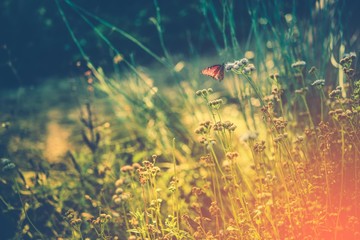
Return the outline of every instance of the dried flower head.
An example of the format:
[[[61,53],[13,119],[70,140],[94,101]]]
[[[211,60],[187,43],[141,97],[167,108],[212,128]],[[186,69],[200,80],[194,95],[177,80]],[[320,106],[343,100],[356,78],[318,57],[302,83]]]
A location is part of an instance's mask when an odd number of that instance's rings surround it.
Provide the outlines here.
[[[318,79],[316,80],[311,84],[312,86],[321,87],[325,85],[325,80],[323,79]]]
[[[219,109],[223,103],[223,100],[221,99],[214,99],[216,100],[209,101],[208,105],[212,108],[215,109]]]
[[[341,94],[341,86],[339,89],[338,87],[334,90],[333,90],[329,93],[329,97],[331,98],[335,98],[340,96]]]
[[[306,87],[302,88],[295,90],[295,94],[304,95],[306,94],[307,91],[308,93],[308,89],[309,88]]]
[[[225,67],[225,71],[231,71],[233,68],[235,64],[233,63],[226,63],[224,67]]]
[[[306,62],[304,61],[298,61],[294,63],[290,66],[295,69],[297,68],[301,68],[300,69],[306,66]]]
[[[201,97],[206,99],[209,95],[213,93],[213,89],[211,88],[206,89],[198,90],[195,92],[197,96],[201,96]]]
[[[266,141],[263,141],[255,143],[254,148],[253,148],[256,153],[260,153],[264,151],[266,149],[265,142]]]

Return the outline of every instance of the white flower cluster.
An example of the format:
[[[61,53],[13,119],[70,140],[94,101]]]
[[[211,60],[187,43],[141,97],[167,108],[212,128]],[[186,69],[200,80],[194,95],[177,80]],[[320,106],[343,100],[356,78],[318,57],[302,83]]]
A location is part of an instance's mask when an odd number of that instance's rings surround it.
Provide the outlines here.
[[[225,64],[225,70],[228,71],[233,71],[240,74],[250,74],[257,69],[255,67],[253,64],[250,64],[248,59],[246,58],[242,58],[242,59],[231,62]]]
[[[319,79],[317,80],[316,80],[310,85],[315,86],[319,86],[320,87],[325,85],[325,80],[323,79]]]
[[[298,61],[292,64],[291,65],[292,68],[301,68],[305,67],[306,63],[305,61]]]

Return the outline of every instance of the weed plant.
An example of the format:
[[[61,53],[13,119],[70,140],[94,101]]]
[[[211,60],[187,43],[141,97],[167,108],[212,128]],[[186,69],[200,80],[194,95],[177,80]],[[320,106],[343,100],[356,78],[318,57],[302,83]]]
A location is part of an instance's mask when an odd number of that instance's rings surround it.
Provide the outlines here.
[[[237,38],[236,6],[234,1],[220,1],[220,8],[212,1],[199,1],[205,19],[210,37],[219,56],[225,60],[225,82],[206,81],[193,74],[186,75],[187,81],[182,81],[185,75],[175,67],[184,63],[190,73],[201,68],[197,65],[178,62],[166,47],[160,4],[155,0],[156,16],[152,21],[156,25],[164,58],[157,55],[131,35],[96,16],[69,0],[56,1],[60,13],[85,62],[86,70],[80,80],[86,85],[86,102],[79,121],[78,148],[68,152],[64,159],[68,163],[65,171],[44,171],[41,167],[33,168],[31,177],[27,176],[19,161],[2,157],[0,164],[0,203],[2,215],[10,220],[8,225],[17,227],[6,238],[23,239],[271,239],[356,239],[360,237],[359,189],[360,131],[360,80],[356,71],[356,52],[344,53],[353,46],[342,42],[341,28],[334,19],[339,2],[317,1],[308,20],[298,20],[295,7],[286,15],[279,14],[277,9],[286,9],[282,1],[264,3],[249,1],[245,4],[252,18],[251,32],[248,43],[241,43]],[[73,31],[64,10],[64,5],[75,11],[111,49],[115,66],[124,62],[129,74],[109,76],[88,57]],[[163,65],[177,84],[173,86],[161,84],[121,54],[96,24],[108,27],[133,42]],[[1,135],[7,135],[9,126],[16,124],[4,121]],[[108,116],[100,109],[105,106],[112,112]],[[330,31],[318,31],[324,25]]]

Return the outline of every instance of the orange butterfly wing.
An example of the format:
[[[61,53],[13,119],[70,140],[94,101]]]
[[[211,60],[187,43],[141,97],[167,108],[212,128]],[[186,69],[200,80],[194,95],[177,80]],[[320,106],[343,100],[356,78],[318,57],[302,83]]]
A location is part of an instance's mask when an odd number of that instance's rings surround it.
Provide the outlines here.
[[[209,76],[215,79],[215,80],[222,81],[224,78],[224,64],[217,64],[203,69],[201,72],[204,75]]]

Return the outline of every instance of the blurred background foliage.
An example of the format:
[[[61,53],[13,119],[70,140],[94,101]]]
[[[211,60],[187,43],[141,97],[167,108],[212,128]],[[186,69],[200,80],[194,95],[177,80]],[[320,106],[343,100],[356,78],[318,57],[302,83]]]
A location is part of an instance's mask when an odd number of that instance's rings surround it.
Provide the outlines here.
[[[54,1],[21,1],[3,0],[0,4],[0,32],[1,56],[0,63],[1,69],[2,87],[25,85],[37,83],[50,76],[68,76],[69,71],[73,70],[75,61],[79,59],[79,52],[72,40],[64,24]],[[197,54],[210,54],[215,52],[214,41],[223,49],[224,45],[220,31],[213,33],[209,26],[217,26],[216,16],[221,18],[223,9],[220,1],[174,1],[158,0],[161,13],[161,25],[164,32],[164,41],[168,50],[173,54],[185,57],[193,57]],[[130,34],[159,55],[163,55],[156,26],[156,8],[153,1],[110,0],[105,2],[89,0],[72,1],[97,16],[102,18]],[[273,5],[274,3],[262,1],[234,1],[233,16],[236,29],[236,39],[244,42],[248,40],[251,24],[251,18],[249,8],[257,6],[259,17],[266,17],[269,22],[277,19],[270,19],[285,13],[294,12],[299,19],[309,19],[315,0],[310,1],[286,1],[280,5],[279,14],[266,13],[264,9],[277,9],[266,5]],[[109,50],[105,43],[99,39],[74,10],[63,4],[64,10],[74,32],[91,57],[91,59],[103,67],[107,66],[111,60]],[[124,56],[132,56],[138,64],[145,65],[155,60],[151,56],[147,55],[137,46],[123,37],[102,26],[97,26]],[[339,2],[335,15],[337,22],[347,26],[353,25],[358,18],[355,12],[357,1],[344,0]],[[349,34],[345,26],[344,35]]]

